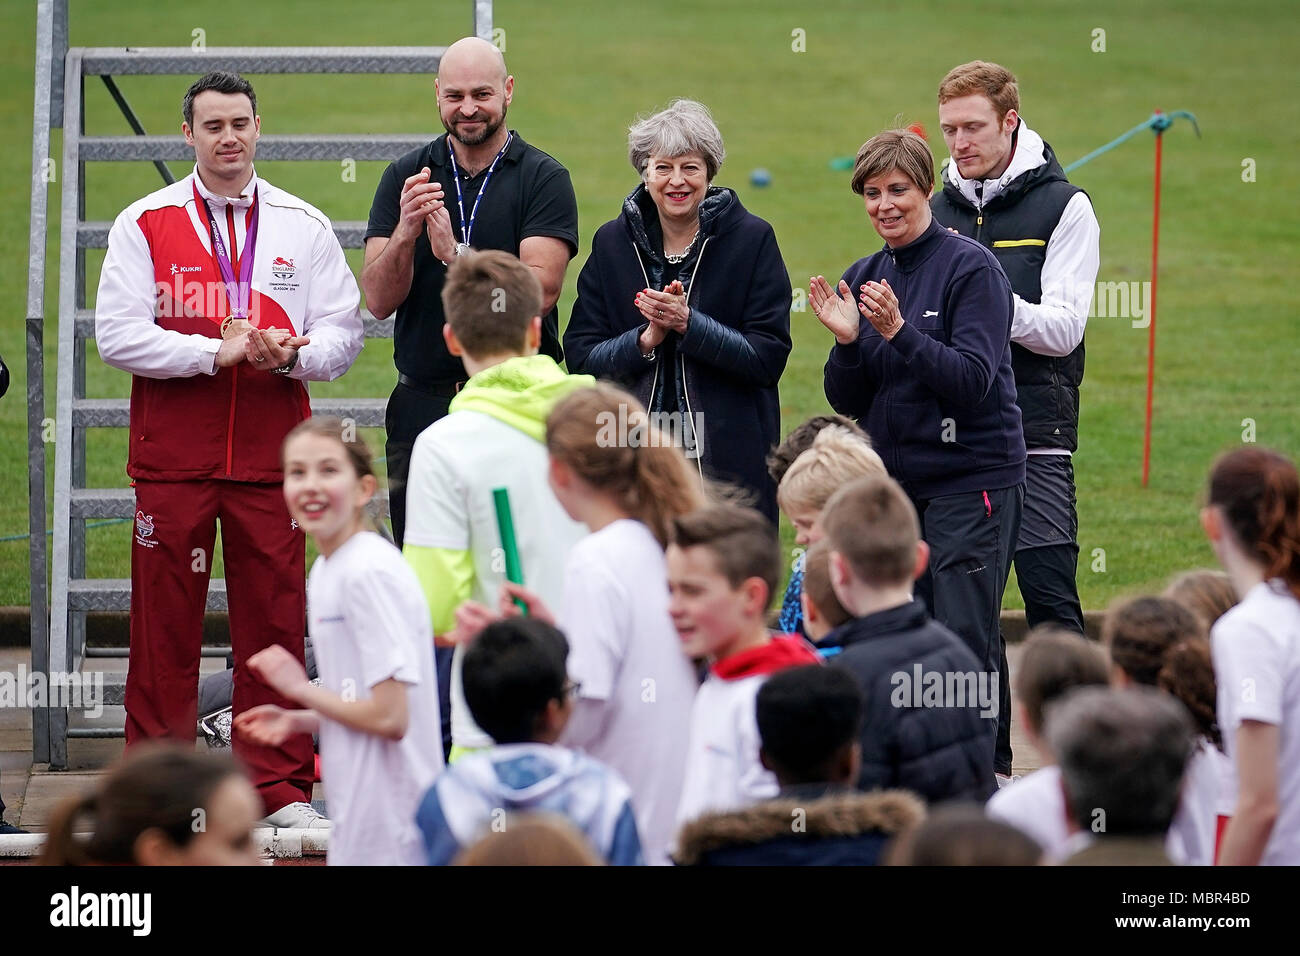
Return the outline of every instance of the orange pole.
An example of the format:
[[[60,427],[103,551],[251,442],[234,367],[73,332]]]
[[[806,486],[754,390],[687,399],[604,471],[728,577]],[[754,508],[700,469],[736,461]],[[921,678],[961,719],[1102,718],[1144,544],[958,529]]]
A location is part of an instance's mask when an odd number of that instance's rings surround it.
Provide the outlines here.
[[[1159,220],[1161,185],[1162,145],[1162,131],[1157,129],[1155,140],[1154,196],[1151,283],[1151,292],[1149,304],[1149,323],[1147,383],[1142,478],[1142,486],[1147,488],[1150,472],[1150,454],[1152,431],[1156,336],[1156,300],[1158,265]],[[1158,116],[1162,111],[1156,110]]]

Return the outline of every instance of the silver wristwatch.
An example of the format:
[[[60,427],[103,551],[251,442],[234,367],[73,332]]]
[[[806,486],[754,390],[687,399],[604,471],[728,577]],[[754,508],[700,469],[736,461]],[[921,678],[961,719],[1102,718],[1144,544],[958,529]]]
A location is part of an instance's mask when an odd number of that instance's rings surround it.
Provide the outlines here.
[[[453,259],[460,256],[466,252],[470,251],[471,247],[467,243],[461,242],[457,242],[455,248]],[[449,268],[452,262],[440,260],[444,266]]]

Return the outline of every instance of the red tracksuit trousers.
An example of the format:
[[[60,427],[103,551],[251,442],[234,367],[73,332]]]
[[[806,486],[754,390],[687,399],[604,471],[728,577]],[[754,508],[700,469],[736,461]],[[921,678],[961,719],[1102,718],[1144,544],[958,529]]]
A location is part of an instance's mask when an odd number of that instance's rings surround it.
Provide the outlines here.
[[[303,661],[305,622],[305,536],[290,519],[280,485],[207,479],[181,482],[135,481],[137,513],[133,530],[129,666],[125,698],[127,747],[146,739],[166,737],[193,744],[196,736],[198,683],[203,620],[217,524],[220,520],[234,662],[233,709],[235,715],[266,702],[290,709],[299,707],[257,681],[245,667],[250,655],[277,643]],[[310,801],[314,777],[312,737],[298,734],[279,748],[251,745],[235,733],[233,745],[264,802],[268,815],[291,802]]]

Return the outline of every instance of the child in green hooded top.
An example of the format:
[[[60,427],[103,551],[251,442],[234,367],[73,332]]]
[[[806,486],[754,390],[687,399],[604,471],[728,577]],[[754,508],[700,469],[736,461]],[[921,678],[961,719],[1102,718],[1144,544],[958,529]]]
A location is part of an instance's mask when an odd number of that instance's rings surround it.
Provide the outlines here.
[[[550,357],[539,354],[542,290],[531,268],[507,252],[464,252],[450,266],[442,295],[447,321],[443,333],[451,354],[461,356],[471,377],[450,405],[450,413],[420,434],[413,448],[406,492],[407,512],[403,552],[420,581],[430,608],[436,643],[454,645],[455,608],[470,598],[495,608],[505,576],[505,562],[496,522],[493,489],[508,489],[522,571],[527,586],[556,607],[562,602],[564,565],[569,549],[587,530],[568,516],[548,486],[545,421],[555,402],[576,389],[595,384],[590,375],[567,375]],[[450,688],[453,761],[464,751],[490,746],[492,741],[471,718],[460,683],[462,648],[456,648]]]

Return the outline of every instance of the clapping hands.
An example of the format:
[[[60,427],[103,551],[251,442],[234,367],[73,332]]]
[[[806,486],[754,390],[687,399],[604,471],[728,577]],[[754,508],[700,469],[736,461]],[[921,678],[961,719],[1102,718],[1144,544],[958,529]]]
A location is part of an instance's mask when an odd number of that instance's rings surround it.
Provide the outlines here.
[[[880,282],[869,281],[860,287],[860,295],[855,309],[851,288],[842,279],[834,290],[822,275],[810,278],[810,302],[818,320],[835,335],[837,343],[848,346],[857,340],[860,327],[860,314],[887,340],[892,339],[903,325],[899,302],[887,280]]]
[[[677,279],[666,286],[662,292],[646,288],[636,296],[636,305],[651,326],[662,329],[665,335],[668,331],[675,331],[682,335],[686,333],[689,322],[690,312],[683,284]]]

